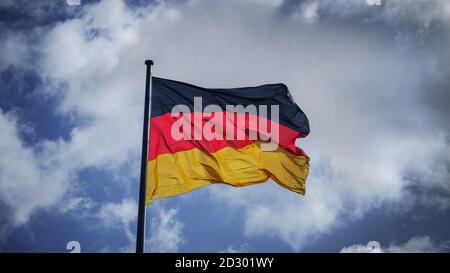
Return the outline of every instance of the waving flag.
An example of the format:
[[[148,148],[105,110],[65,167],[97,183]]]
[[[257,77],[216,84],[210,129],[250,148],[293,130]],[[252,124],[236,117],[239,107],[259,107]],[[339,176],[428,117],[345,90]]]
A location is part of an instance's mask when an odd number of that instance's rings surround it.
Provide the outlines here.
[[[305,183],[309,168],[309,157],[294,144],[297,138],[305,137],[309,132],[309,123],[307,117],[292,99],[287,87],[283,84],[271,84],[254,87],[226,89],[209,89],[167,79],[152,77],[151,113],[148,152],[146,203],[150,203],[152,199],[172,196],[188,192],[200,187],[215,183],[223,183],[238,187],[264,182],[270,178],[285,188],[301,194],[305,194]]]

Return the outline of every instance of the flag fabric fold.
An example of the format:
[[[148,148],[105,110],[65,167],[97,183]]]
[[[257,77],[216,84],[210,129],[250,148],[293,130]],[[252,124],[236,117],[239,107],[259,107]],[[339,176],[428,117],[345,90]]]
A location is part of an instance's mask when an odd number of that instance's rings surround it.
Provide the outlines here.
[[[237,187],[250,185],[266,181],[270,178],[282,186],[294,192],[304,194],[309,168],[309,157],[295,143],[296,139],[309,135],[309,122],[306,116],[293,100],[285,84],[270,84],[254,87],[222,89],[208,89],[181,82],[156,77],[152,77],[152,93],[147,172],[147,186],[146,203],[149,204],[154,199],[167,197],[189,192],[203,186],[216,183],[222,183]],[[269,142],[276,145],[270,151],[265,148]],[[245,111],[230,111],[230,106],[234,106],[233,110],[240,109]],[[256,109],[257,111],[246,111]]]

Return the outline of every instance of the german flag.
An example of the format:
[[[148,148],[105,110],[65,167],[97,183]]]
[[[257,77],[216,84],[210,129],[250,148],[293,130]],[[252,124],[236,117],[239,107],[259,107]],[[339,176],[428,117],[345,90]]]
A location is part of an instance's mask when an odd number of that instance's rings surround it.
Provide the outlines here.
[[[254,87],[223,89],[208,89],[181,82],[156,77],[152,77],[152,92],[150,126],[148,153],[146,203],[150,204],[153,199],[162,198],[189,192],[203,186],[216,183],[222,183],[237,187],[264,182],[271,178],[280,185],[294,192],[305,194],[305,184],[309,168],[309,157],[295,145],[296,139],[309,135],[309,123],[306,116],[293,100],[285,84],[270,84]]]

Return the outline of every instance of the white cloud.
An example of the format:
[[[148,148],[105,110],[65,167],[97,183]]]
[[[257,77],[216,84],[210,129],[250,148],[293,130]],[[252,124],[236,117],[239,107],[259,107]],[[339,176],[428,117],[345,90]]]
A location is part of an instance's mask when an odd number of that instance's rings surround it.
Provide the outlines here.
[[[439,243],[434,242],[430,237],[426,236],[417,236],[412,238],[403,244],[392,244],[387,247],[380,247],[375,250],[371,247],[373,244],[364,245],[360,244],[354,245],[347,247],[342,248],[340,252],[343,253],[393,253],[429,253],[450,252],[450,241]]]
[[[24,66],[24,62],[29,56],[29,48],[26,43],[26,41],[22,35],[14,35],[8,33],[1,36],[3,36],[0,42],[0,70],[4,69],[11,65]]]
[[[5,114],[0,110],[0,198],[1,203],[12,213],[8,215],[2,215],[0,220],[3,224],[0,227],[0,234],[4,235],[13,227],[21,225],[27,222],[32,214],[38,210],[52,205],[59,201],[68,189],[69,173],[62,169],[54,168],[55,166],[45,161],[45,158],[36,153],[29,147],[25,147],[19,136],[17,121],[12,114]]]
[[[136,178],[139,165],[140,136],[142,112],[142,88],[138,81],[126,76],[114,60],[120,58],[124,59],[120,50],[126,45],[129,49],[135,39],[131,30],[134,18],[121,1],[105,1],[97,5],[86,6],[87,11],[85,17],[68,20],[49,29],[48,33],[37,30],[37,34],[43,34],[37,45],[24,42],[21,34],[13,35],[0,44],[3,49],[1,56],[2,63],[0,69],[9,65],[22,66],[25,58],[22,53],[34,49],[43,57],[31,67],[42,78],[46,80],[46,87],[35,91],[42,96],[53,96],[63,83],[69,87],[63,95],[63,100],[59,107],[59,112],[80,121],[80,125],[72,130],[69,140],[41,140],[33,147],[26,147],[18,138],[15,121],[2,115],[2,136],[0,145],[6,149],[1,153],[0,184],[2,190],[0,201],[14,212],[11,220],[9,215],[2,219],[2,230],[27,222],[31,214],[40,208],[52,208],[64,199],[64,206],[57,209],[60,214],[77,210],[82,218],[81,209],[89,210],[95,207],[95,200],[85,198],[83,193],[76,187],[85,188],[89,186],[71,176],[86,167],[94,167],[108,169],[116,174],[122,168],[126,168],[127,180]],[[127,190],[131,189],[128,183],[123,183]],[[91,31],[98,34],[90,36]],[[138,74],[128,71],[132,76]],[[117,15],[110,18],[110,14]]]
[[[108,225],[121,224],[127,226],[137,218],[137,205],[135,199],[125,199],[120,203],[107,203],[102,206],[99,212],[98,216],[104,223]]]
[[[279,7],[283,4],[283,0],[246,0],[249,2],[256,4],[262,5],[266,5],[270,7]]]
[[[445,0],[382,0],[382,6],[375,5],[369,6],[367,0],[307,0],[305,1],[285,1],[286,8],[292,15],[296,19],[301,19],[308,23],[312,23],[330,20],[338,24],[340,19],[344,21],[349,19],[354,24],[362,24],[370,22],[377,23],[381,28],[386,25],[399,27],[403,30],[409,31],[413,29],[420,34],[436,30],[444,25],[448,26],[450,22],[450,3]]]
[[[250,248],[249,244],[245,243],[237,246],[233,245],[228,246],[225,250],[221,251],[218,252],[223,253],[246,253],[250,252]]]
[[[296,19],[300,19],[307,23],[314,23],[319,19],[318,10],[319,6],[319,2],[317,1],[308,1],[310,2],[305,2],[301,5],[300,5],[298,9],[300,9],[295,13],[294,14],[294,18]]]
[[[436,158],[449,149],[444,128],[434,128],[430,114],[422,104],[428,69],[434,62],[426,48],[413,43],[407,47],[397,42],[390,31],[369,31],[356,25],[350,28],[337,24],[320,24],[320,5],[306,9],[304,14],[314,25],[282,18],[277,11],[277,5],[256,5],[252,2],[229,1],[223,2],[197,1],[175,4],[162,3],[131,11],[120,1],[104,1],[98,4],[84,7],[83,16],[62,22],[50,29],[38,45],[42,57],[36,71],[57,86],[65,82],[67,89],[48,87],[41,94],[52,96],[58,91],[63,98],[58,108],[58,112],[84,121],[71,132],[69,141],[44,141],[42,154],[56,170],[65,170],[54,174],[36,164],[40,160],[30,160],[30,174],[41,183],[49,174],[58,176],[90,166],[114,170],[128,163],[131,176],[136,176],[139,160],[145,58],[155,58],[154,74],[209,87],[234,87],[284,81],[288,85],[295,99],[311,120],[311,136],[298,142],[312,158],[306,197],[301,197],[271,184],[238,189],[210,187],[214,201],[244,210],[245,231],[248,236],[269,235],[277,236],[297,250],[321,235],[364,214],[368,210],[390,201],[400,200],[409,181],[405,177],[405,169],[416,169],[426,180],[439,178],[443,187],[448,188],[448,172],[444,167],[433,172],[436,161],[427,159]],[[10,201],[13,194],[0,194],[2,200],[17,211],[27,211],[22,215],[30,215],[32,208],[53,205],[66,193],[64,178],[51,179],[52,197],[33,195],[32,199],[44,199],[24,205],[20,202]],[[176,251],[181,241],[181,224],[177,224],[175,210],[163,210],[168,215],[160,215],[156,225],[173,227],[165,242],[156,237],[149,244],[161,246],[154,251]],[[11,140],[18,158],[33,159],[36,155],[17,141]],[[17,161],[5,160],[8,168],[4,175],[17,172]],[[7,184],[11,187],[8,192],[20,192],[26,184]],[[381,20],[390,21],[388,12],[401,13],[387,6]],[[130,199],[114,208],[126,208],[126,215],[132,207]],[[442,15],[429,15],[440,20],[444,20]]]
[[[123,229],[125,233],[127,238],[130,242],[134,242],[135,238],[135,232],[131,229],[133,228],[132,223],[136,221],[137,217],[138,208],[135,200],[130,198],[126,199],[123,199],[121,203],[106,203],[101,207],[97,216],[102,222],[102,224],[110,228],[119,228]]]
[[[166,209],[160,206],[159,206],[154,210],[156,213],[156,215],[151,215],[150,227],[147,230],[146,247],[146,251],[151,252],[177,252],[182,245],[183,245],[185,241],[182,233],[184,224],[177,220],[177,215],[178,211],[175,209]]]
[[[91,200],[84,198],[72,198],[69,203],[65,211],[71,211],[80,214],[81,218],[89,219],[94,221],[98,224],[95,228],[106,230],[113,230],[123,232],[127,240],[127,244],[119,249],[113,249],[107,245],[99,251],[102,252],[135,252],[136,240],[136,223],[138,208],[136,200],[127,197],[119,202],[109,202],[101,204],[97,203],[93,204]],[[183,230],[184,224],[177,219],[178,210],[174,209],[169,209],[157,204],[152,204],[152,207],[147,207],[147,222],[145,235],[146,239],[145,252],[177,252],[184,243]]]
[[[407,22],[416,24],[423,28],[427,28],[431,27],[433,23],[446,24],[450,23],[450,2],[443,0],[431,0],[433,1],[425,0],[400,0],[395,1],[386,1],[387,7],[383,15],[383,19],[395,23],[403,23]]]

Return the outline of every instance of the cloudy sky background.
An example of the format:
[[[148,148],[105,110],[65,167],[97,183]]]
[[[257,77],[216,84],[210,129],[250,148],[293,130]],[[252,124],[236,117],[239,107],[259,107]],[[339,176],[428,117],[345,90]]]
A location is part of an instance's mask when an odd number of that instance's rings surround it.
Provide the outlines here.
[[[82,251],[97,252],[134,251],[145,74],[144,60],[151,57],[155,62],[153,74],[206,87],[234,87],[283,82],[288,85],[294,98],[310,119],[311,134],[297,143],[311,156],[311,172],[307,182],[307,193],[304,197],[285,190],[272,182],[238,189],[222,185],[212,185],[181,196],[155,201],[148,209],[147,251],[232,252],[365,252],[368,241],[378,241],[385,252],[412,251],[450,251],[450,66],[450,2],[443,0],[389,0],[378,6],[368,6],[365,0],[165,1],[81,1],[81,6],[70,6],[64,1],[0,1],[0,252],[66,252],[67,241],[80,241]]]

